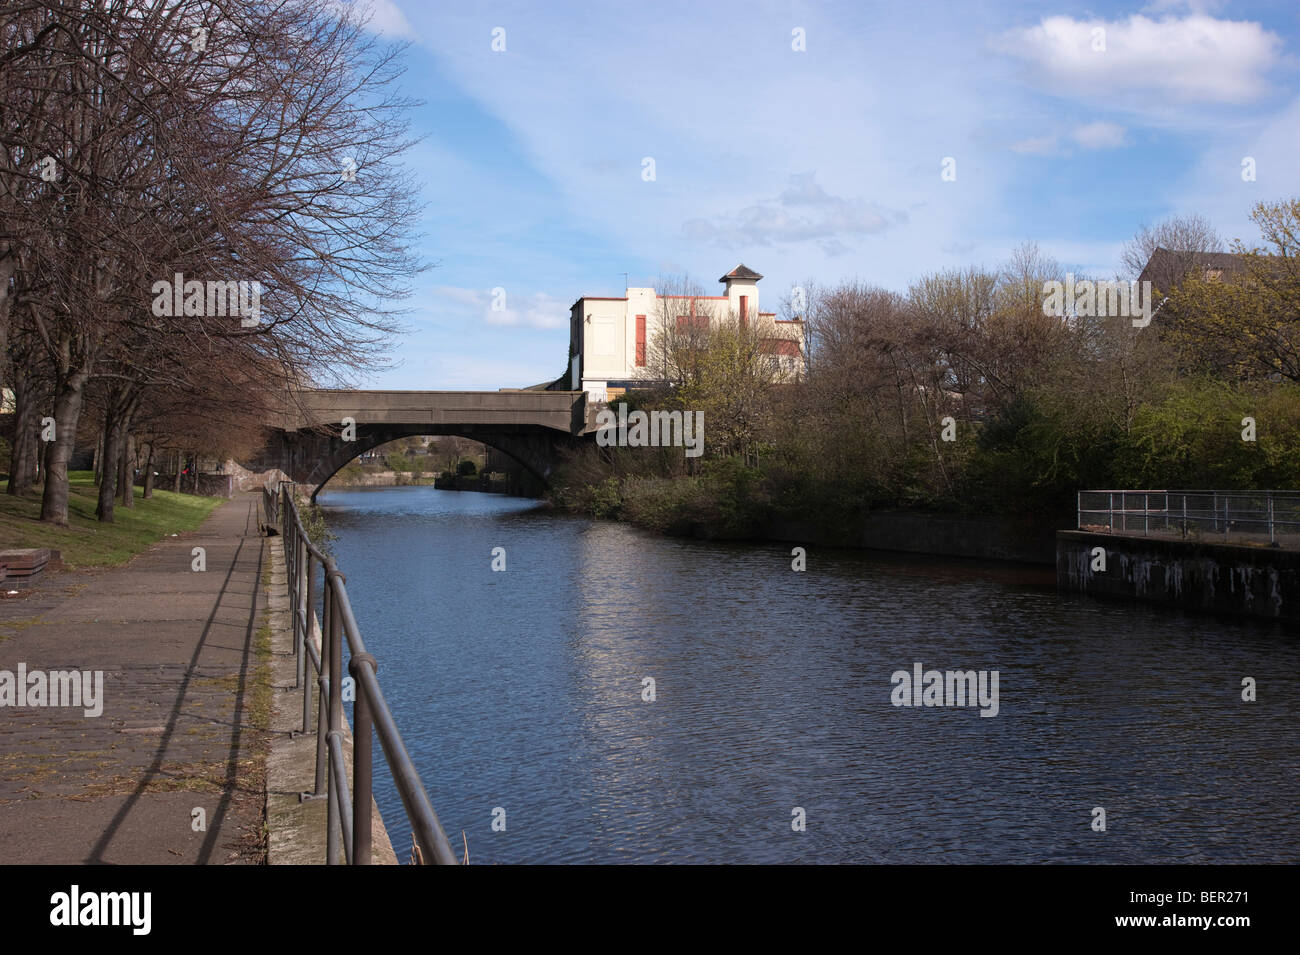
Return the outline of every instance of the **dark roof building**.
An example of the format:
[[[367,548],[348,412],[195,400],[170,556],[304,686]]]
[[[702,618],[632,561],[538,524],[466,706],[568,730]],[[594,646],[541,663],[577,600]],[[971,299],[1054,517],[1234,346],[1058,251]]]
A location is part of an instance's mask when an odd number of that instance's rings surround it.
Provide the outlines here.
[[[1165,293],[1179,284],[1193,271],[1199,271],[1201,278],[1211,281],[1245,272],[1245,258],[1238,253],[1179,251],[1158,248],[1153,253],[1139,276],[1139,281],[1150,281],[1155,288]]]

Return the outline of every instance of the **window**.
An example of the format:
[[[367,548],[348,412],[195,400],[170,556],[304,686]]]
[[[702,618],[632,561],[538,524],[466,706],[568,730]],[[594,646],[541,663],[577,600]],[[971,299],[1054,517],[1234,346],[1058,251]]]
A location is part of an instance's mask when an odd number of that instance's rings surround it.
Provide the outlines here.
[[[643,368],[646,364],[646,315],[636,315],[635,342],[635,365]]]

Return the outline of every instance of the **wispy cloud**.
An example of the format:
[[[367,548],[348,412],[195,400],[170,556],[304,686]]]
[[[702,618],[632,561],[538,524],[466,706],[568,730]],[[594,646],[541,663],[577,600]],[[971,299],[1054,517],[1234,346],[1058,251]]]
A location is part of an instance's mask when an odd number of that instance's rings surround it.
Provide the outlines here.
[[[1105,121],[1096,121],[1075,127],[1066,137],[1055,133],[1039,137],[1032,137],[1011,143],[1008,148],[1019,154],[1045,156],[1068,155],[1070,143],[1084,150],[1100,150],[1117,148],[1127,143],[1125,127]]]
[[[762,200],[744,208],[733,215],[688,220],[682,228],[689,238],[711,241],[725,248],[817,241],[829,256],[849,251],[842,239],[880,232],[906,219],[906,214],[860,198],[849,199],[828,194],[816,181],[814,172],[791,176],[788,187],[775,198]]]
[[[1041,137],[1032,137],[1012,143],[1009,147],[1014,152],[1027,155],[1051,155],[1057,153],[1060,148],[1059,139],[1055,134]]]
[[[1095,150],[1117,148],[1124,145],[1126,141],[1125,129],[1117,124],[1101,121],[1097,121],[1076,127],[1071,134],[1072,140],[1084,149]]]
[[[487,325],[509,327],[525,327],[543,329],[567,328],[569,323],[569,305],[543,292],[515,293],[502,286],[491,290],[444,286],[439,286],[433,290],[437,296],[468,307],[473,317]],[[522,307],[516,307],[515,303],[522,300]]]

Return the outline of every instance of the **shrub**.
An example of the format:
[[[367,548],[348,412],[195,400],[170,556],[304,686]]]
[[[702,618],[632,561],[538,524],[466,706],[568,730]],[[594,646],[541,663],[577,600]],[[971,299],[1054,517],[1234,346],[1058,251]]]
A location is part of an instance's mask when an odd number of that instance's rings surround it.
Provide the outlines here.
[[[706,461],[702,469],[702,502],[706,512],[699,517],[710,525],[716,526],[729,535],[751,535],[759,531],[772,515],[771,499],[759,469],[747,466],[739,456]]]
[[[694,477],[672,478],[643,478],[628,478],[623,487],[623,516],[636,525],[662,533],[687,533],[701,516],[699,479]]]

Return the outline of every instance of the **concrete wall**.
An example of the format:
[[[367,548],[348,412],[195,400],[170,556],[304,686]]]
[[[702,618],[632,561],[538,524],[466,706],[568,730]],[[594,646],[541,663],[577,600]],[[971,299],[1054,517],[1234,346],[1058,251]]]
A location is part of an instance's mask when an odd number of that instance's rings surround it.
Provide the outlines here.
[[[277,469],[258,471],[247,469],[232,459],[227,459],[223,464],[223,472],[232,476],[234,488],[239,491],[257,490],[266,487],[274,488],[282,480],[288,480],[288,476],[284,472]]]
[[[1269,548],[1069,531],[1057,534],[1057,585],[1070,592],[1120,596],[1192,608],[1300,622],[1300,552]],[[1097,547],[1105,548],[1106,571],[1092,571],[1092,550]]]
[[[1064,517],[1058,521],[979,518],[900,512],[878,512],[867,515],[852,526],[841,528],[823,528],[809,522],[777,521],[767,528],[764,537],[796,544],[822,544],[845,547],[1012,561],[1050,565],[1055,561],[1055,535],[1058,528],[1073,524]]]
[[[358,475],[345,475],[342,471],[336,472],[324,486],[322,490],[338,490],[354,487],[387,487],[400,486],[402,482],[395,471],[364,472]],[[410,472],[403,472],[403,476],[409,485]],[[422,479],[433,476],[427,472],[422,474]]]
[[[584,382],[590,379],[601,380],[626,377],[625,370],[627,307],[626,300],[584,299],[585,310],[582,316],[583,361],[582,374]]]

